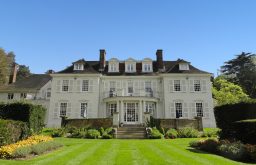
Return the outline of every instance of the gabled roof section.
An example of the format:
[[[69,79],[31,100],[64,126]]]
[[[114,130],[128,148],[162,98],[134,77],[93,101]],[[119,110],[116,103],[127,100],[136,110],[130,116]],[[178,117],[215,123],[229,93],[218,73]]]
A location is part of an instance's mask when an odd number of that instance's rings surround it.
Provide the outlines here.
[[[74,69],[73,65],[69,66],[65,69],[61,71],[57,72],[56,73],[56,74],[63,73],[79,73],[77,74],[84,73],[89,73],[87,74],[95,73],[99,73],[98,70],[99,66],[99,62],[97,61],[91,61],[79,60],[79,62],[84,62],[84,69],[82,70],[74,70]]]
[[[81,60],[78,60],[72,63],[73,64],[85,64],[87,62],[83,59],[79,59]]]
[[[27,77],[15,82],[15,83],[0,87],[0,92],[36,92],[36,91],[41,89],[45,84],[51,80],[51,76],[47,74],[34,74],[28,77]]]

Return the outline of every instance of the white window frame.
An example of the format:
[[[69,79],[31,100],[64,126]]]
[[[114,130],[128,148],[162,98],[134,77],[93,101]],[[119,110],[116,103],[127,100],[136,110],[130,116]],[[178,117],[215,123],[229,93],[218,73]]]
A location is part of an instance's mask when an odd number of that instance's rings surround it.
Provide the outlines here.
[[[88,103],[87,102],[84,102],[80,103],[80,117],[85,118],[87,118],[88,107]]]
[[[133,73],[131,72],[136,72],[136,63],[127,63],[126,66],[127,64],[126,68],[126,72]]]
[[[107,113],[108,117],[114,116],[112,115],[114,114],[112,113],[117,112],[117,103],[108,103],[107,106],[108,106],[107,109]]]
[[[204,107],[203,102],[196,102],[195,105],[196,116],[199,117],[204,117]]]
[[[14,93],[8,93],[7,98],[9,100],[13,100],[14,98]]]
[[[175,107],[176,118],[181,118],[183,117],[183,103],[181,102],[176,102],[174,103]],[[177,117],[177,112],[179,116]]]
[[[155,110],[156,106],[157,105],[153,102],[146,102],[145,105],[145,111],[144,109],[145,112],[153,114]]]
[[[69,90],[69,80],[62,80],[62,84],[61,89],[62,92],[68,92]]]
[[[182,90],[181,80],[175,80],[173,81],[173,90],[174,92],[181,92]],[[178,81],[179,83],[177,83]],[[178,85],[178,86],[175,85]],[[178,87],[179,86],[179,88]],[[177,87],[177,88],[176,88]],[[178,90],[179,89],[179,90]]]
[[[134,86],[132,85],[134,85],[132,81],[128,81],[127,86],[127,91],[128,95],[132,95],[134,92]]]
[[[51,88],[47,88],[46,93],[46,98],[50,98],[51,96]]]
[[[189,64],[187,63],[180,63],[179,66],[179,70],[189,70]]]
[[[149,92],[147,93],[152,92],[152,82],[150,81],[145,81],[145,92]]]
[[[75,63],[74,66],[74,70],[84,70],[84,65],[79,63]]]
[[[193,83],[193,88],[195,92],[201,92],[202,90],[202,85],[200,80],[194,80]]]
[[[143,72],[152,72],[152,64],[146,63],[144,63],[143,66]]]
[[[89,87],[90,89],[89,85],[90,87],[90,81],[88,80],[82,80],[81,83],[81,92],[89,92]]]
[[[118,72],[118,63],[114,63],[113,62],[109,63],[109,72]]]
[[[27,97],[27,93],[20,93],[20,98],[22,99],[26,99]]]
[[[61,102],[59,108],[59,116],[64,117],[68,116],[67,115],[68,103],[66,102]]]

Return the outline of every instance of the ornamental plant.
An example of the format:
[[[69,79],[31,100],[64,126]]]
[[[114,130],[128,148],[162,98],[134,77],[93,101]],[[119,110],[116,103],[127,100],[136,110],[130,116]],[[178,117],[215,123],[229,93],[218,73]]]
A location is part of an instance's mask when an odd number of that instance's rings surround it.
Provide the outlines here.
[[[23,147],[25,147],[37,144],[41,142],[43,142],[52,141],[53,139],[52,137],[48,136],[39,135],[36,135],[32,136],[25,140],[20,141],[16,143],[0,147],[0,158],[12,158],[15,151],[20,148]]]

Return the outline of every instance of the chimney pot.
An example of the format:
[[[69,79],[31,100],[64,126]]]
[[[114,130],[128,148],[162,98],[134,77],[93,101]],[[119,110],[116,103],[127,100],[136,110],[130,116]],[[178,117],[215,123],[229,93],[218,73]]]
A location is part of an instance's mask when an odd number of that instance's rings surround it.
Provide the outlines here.
[[[164,71],[163,56],[163,50],[162,49],[158,49],[156,52],[156,56],[157,60],[156,59],[158,71]]]
[[[106,53],[105,49],[100,49],[100,62],[99,60],[100,64],[99,71],[104,71],[106,62]]]

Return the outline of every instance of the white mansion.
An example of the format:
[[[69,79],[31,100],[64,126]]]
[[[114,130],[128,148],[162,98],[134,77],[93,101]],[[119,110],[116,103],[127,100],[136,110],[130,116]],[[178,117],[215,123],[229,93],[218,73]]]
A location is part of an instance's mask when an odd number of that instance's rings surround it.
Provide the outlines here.
[[[155,118],[165,119],[180,118],[191,119],[197,116],[202,117],[203,123],[203,127],[215,127],[215,120],[213,112],[213,103],[210,79],[212,75],[208,72],[202,71],[192,66],[189,62],[179,59],[176,61],[163,61],[162,50],[157,50],[156,55],[156,61],[149,58],[145,58],[139,61],[131,58],[121,61],[115,58],[106,61],[106,54],[105,50],[100,50],[100,61],[87,61],[83,59],[73,62],[71,66],[59,72],[41,75],[33,75],[29,77],[21,82],[16,82],[0,89],[0,100],[5,101],[27,99],[37,103],[42,104],[48,109],[46,123],[48,127],[59,127],[61,123],[61,116],[65,116],[72,119],[81,118],[107,118],[117,114],[119,123],[128,124],[141,124],[145,123],[145,113],[149,113]]]

